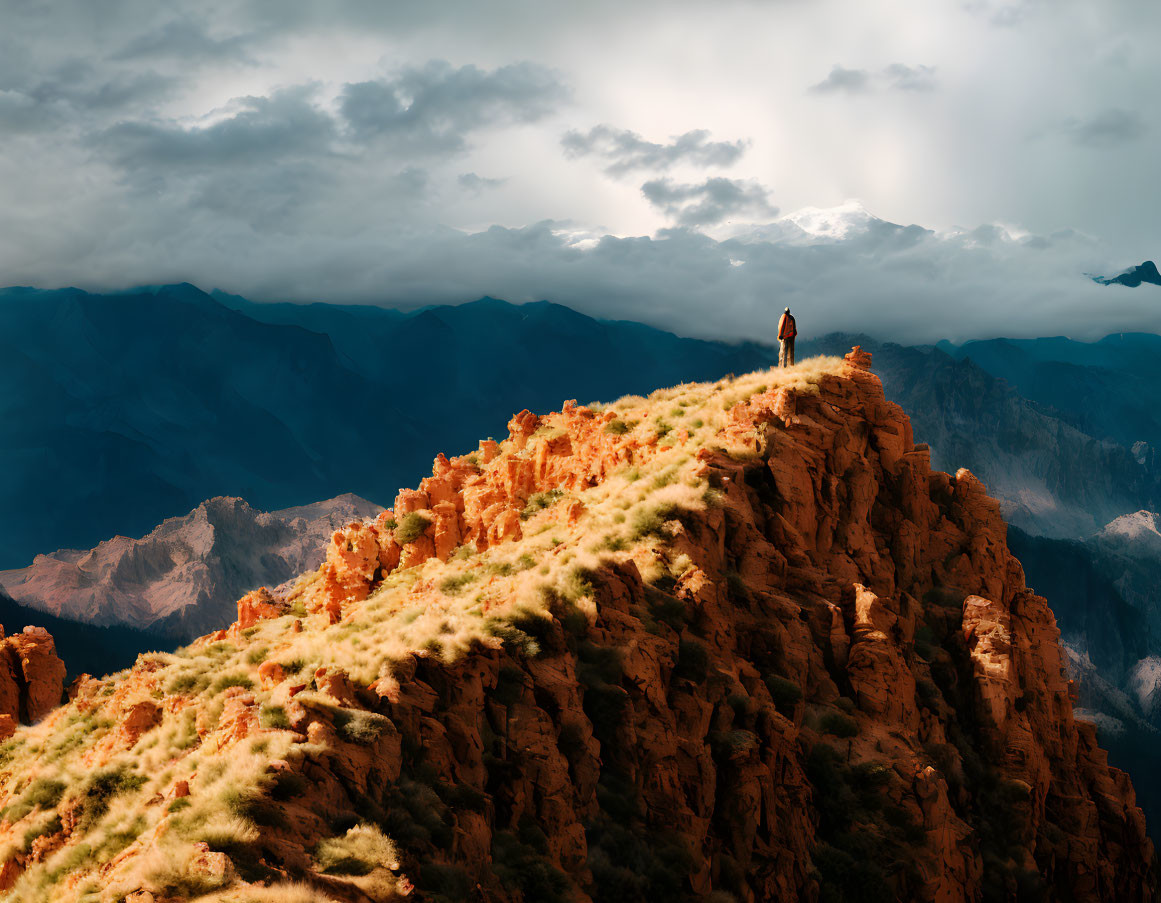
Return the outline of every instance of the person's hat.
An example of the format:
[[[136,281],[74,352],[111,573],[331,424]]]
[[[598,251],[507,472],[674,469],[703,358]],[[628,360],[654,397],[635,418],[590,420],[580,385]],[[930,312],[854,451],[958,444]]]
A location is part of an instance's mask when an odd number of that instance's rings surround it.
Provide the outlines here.
[[[788,313],[790,312],[790,308],[788,307],[786,307],[785,310],[786,313]]]

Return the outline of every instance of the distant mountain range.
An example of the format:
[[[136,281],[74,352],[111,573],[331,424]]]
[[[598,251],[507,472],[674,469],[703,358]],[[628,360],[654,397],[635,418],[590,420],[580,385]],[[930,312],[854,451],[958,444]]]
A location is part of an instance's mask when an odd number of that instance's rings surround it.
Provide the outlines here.
[[[1161,285],[1161,276],[1155,263],[1150,260],[1129,269],[1114,277],[1093,277],[1094,281],[1103,285],[1120,285],[1130,287],[1137,287],[1143,284]]]
[[[494,299],[406,314],[370,307],[258,305],[184,284],[105,295],[66,290],[7,289],[0,291],[0,534],[0,568],[24,567],[36,555],[62,548],[88,548],[116,534],[142,536],[163,520],[219,495],[243,497],[259,510],[274,510],[351,492],[372,500],[392,499],[400,486],[415,484],[438,452],[461,450],[480,436],[500,432],[510,416],[527,404],[556,409],[565,397],[589,400],[645,391],[686,379],[709,379],[766,365],[769,349],[685,339],[635,323],[601,322],[548,302],[517,307]]]
[[[382,508],[352,494],[313,504],[269,513],[256,511],[242,499],[218,497],[203,502],[186,516],[169,518],[140,540],[118,535],[87,552],[65,550],[38,556],[27,568],[0,571],[0,587],[21,604],[69,620],[103,626],[120,625],[143,629],[164,642],[187,641],[230,622],[236,614],[235,601],[255,586],[279,584],[320,564],[331,534],[351,521],[376,515]]]

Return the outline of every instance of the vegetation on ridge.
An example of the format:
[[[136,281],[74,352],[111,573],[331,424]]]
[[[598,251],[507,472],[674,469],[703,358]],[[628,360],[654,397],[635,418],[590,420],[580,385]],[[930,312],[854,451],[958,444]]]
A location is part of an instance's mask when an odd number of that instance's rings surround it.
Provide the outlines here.
[[[164,895],[230,900],[233,871],[248,881],[274,880],[278,889],[247,888],[245,900],[315,899],[312,891],[287,885],[284,876],[260,863],[274,856],[263,844],[263,827],[278,826],[282,801],[296,792],[289,778],[334,742],[379,743],[385,718],[366,710],[362,689],[375,682],[382,695],[397,681],[396,665],[415,654],[453,661],[477,644],[516,646],[533,655],[538,647],[537,622],[562,601],[590,622],[595,618],[593,591],[586,575],[610,563],[632,561],[649,584],[676,580],[692,563],[669,548],[684,513],[716,504],[716,490],[698,473],[697,450],[721,445],[731,407],[770,387],[787,386],[806,393],[840,362],[834,358],[809,361],[795,368],[661,390],[646,398],[631,396],[594,409],[615,412],[610,438],[651,445],[650,456],[581,491],[547,490],[527,499],[522,539],[387,574],[372,594],[331,625],[295,606],[322,578],[321,571],[301,576],[287,598],[291,613],[257,623],[222,640],[202,639],[174,653],[142,656],[135,667],[83,688],[77,699],[0,746],[0,799],[7,801],[0,820],[0,861],[29,860],[8,898],[17,901],[61,899],[63,881],[78,899],[116,899],[143,887]],[[323,835],[313,853],[315,871],[376,893],[388,893],[400,880],[393,839],[370,821]],[[300,689],[293,704],[324,712],[335,735],[305,738],[292,731],[284,699],[262,681],[258,668],[273,662]],[[515,874],[529,862],[536,843],[515,836],[497,841],[496,859]],[[678,669],[682,679],[705,680],[705,653],[692,641],[683,644]],[[241,700],[253,698],[261,722],[240,740],[231,739]],[[316,674],[348,674],[355,689],[354,698],[335,701]],[[422,514],[400,517],[401,542],[415,541],[429,524]],[[125,719],[107,713],[138,711],[148,724],[138,737],[126,733]],[[61,836],[60,820],[74,818],[83,828],[54,850],[49,840]],[[205,848],[229,858],[230,871],[204,867]],[[571,527],[563,518],[564,501],[582,503],[584,515]],[[593,700],[600,700],[600,654],[592,652]],[[140,855],[113,866],[136,843]],[[504,442],[499,455],[527,455]],[[188,782],[189,796],[174,796],[178,782]],[[657,619],[682,617],[661,607]],[[555,427],[555,414],[546,416],[547,436]]]

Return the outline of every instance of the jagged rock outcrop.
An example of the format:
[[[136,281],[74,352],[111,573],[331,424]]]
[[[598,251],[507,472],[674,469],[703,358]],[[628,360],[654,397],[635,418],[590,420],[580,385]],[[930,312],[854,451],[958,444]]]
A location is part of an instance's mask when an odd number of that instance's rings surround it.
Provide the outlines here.
[[[6,637],[0,626],[0,740],[14,734],[17,723],[35,723],[61,703],[64,692],[65,665],[57,655],[53,637],[44,628],[26,627],[23,632]]]
[[[1091,725],[1075,720],[1054,617],[1007,548],[999,507],[970,473],[939,474],[857,349],[852,355],[711,385],[686,385],[598,410],[567,404],[561,413],[513,417],[507,439],[460,458],[438,458],[432,476],[381,516],[334,532],[322,567],[288,587],[243,598],[236,623],[175,654],[144,656],[129,674],[80,684],[70,704],[11,740],[0,776],[2,870],[15,899],[185,899],[191,888],[219,899],[274,900],[294,878],[307,884],[303,899],[645,900],[729,895],[743,901],[875,898],[938,901],[993,899],[1148,900],[1154,891],[1154,853],[1127,777],[1108,765]],[[68,747],[51,765],[38,764],[36,749]]]

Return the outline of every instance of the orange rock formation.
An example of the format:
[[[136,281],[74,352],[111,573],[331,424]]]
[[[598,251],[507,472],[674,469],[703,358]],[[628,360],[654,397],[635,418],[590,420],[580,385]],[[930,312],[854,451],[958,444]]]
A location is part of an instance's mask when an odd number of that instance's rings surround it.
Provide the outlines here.
[[[217,887],[249,887],[301,877],[325,900],[459,898],[504,901],[704,896],[716,890],[743,901],[843,899],[858,893],[925,902],[995,899],[1146,900],[1154,891],[1154,853],[1127,777],[1108,765],[1091,725],[1075,720],[1055,622],[1047,603],[1026,587],[997,507],[971,473],[935,473],[901,409],[886,401],[867,354],[857,350],[808,389],[775,386],[734,403],[716,440],[689,447],[708,503],[672,512],[661,556],[686,563],[646,582],[631,556],[611,554],[583,575],[594,611],[547,589],[549,618],[522,617],[450,664],[421,649],[397,659],[376,683],[364,686],[339,669],[256,658],[249,686],[228,685],[211,707],[166,674],[173,664],[144,657],[127,680],[80,684],[70,708],[99,711],[120,725],[86,755],[105,760],[196,710],[197,750],[244,756],[247,743],[288,744],[266,767],[266,797],[242,811],[261,826],[242,861],[203,843],[188,854]],[[606,427],[617,417],[568,404],[560,414],[514,416],[505,443],[485,442],[473,456],[437,459],[432,476],[374,521],[336,531],[320,574],[299,593],[309,615],[293,621],[288,601],[260,592],[239,601],[239,623],[197,645],[206,655],[279,619],[287,642],[324,629],[333,643],[359,640],[354,619],[387,577],[470,544],[479,552],[524,539],[525,512],[550,508],[582,536],[588,513],[578,495],[631,464],[649,476],[659,437]],[[372,823],[395,839],[402,876],[380,897],[320,864],[323,841]],[[154,878],[123,885],[133,856],[147,853],[174,816],[156,808],[150,828],[114,859],[76,867],[88,878],[160,901],[180,899]],[[198,800],[204,778],[178,759],[154,800]],[[32,848],[10,855],[0,874],[10,884],[45,858]],[[62,816],[54,850],[82,842],[82,830]],[[29,776],[0,774],[0,792],[16,801]],[[669,440],[693,442],[684,428]]]
[[[0,626],[0,739],[11,736],[18,722],[35,723],[62,702],[66,666],[57,655],[53,637],[44,628],[26,627],[23,632],[6,638]]]

